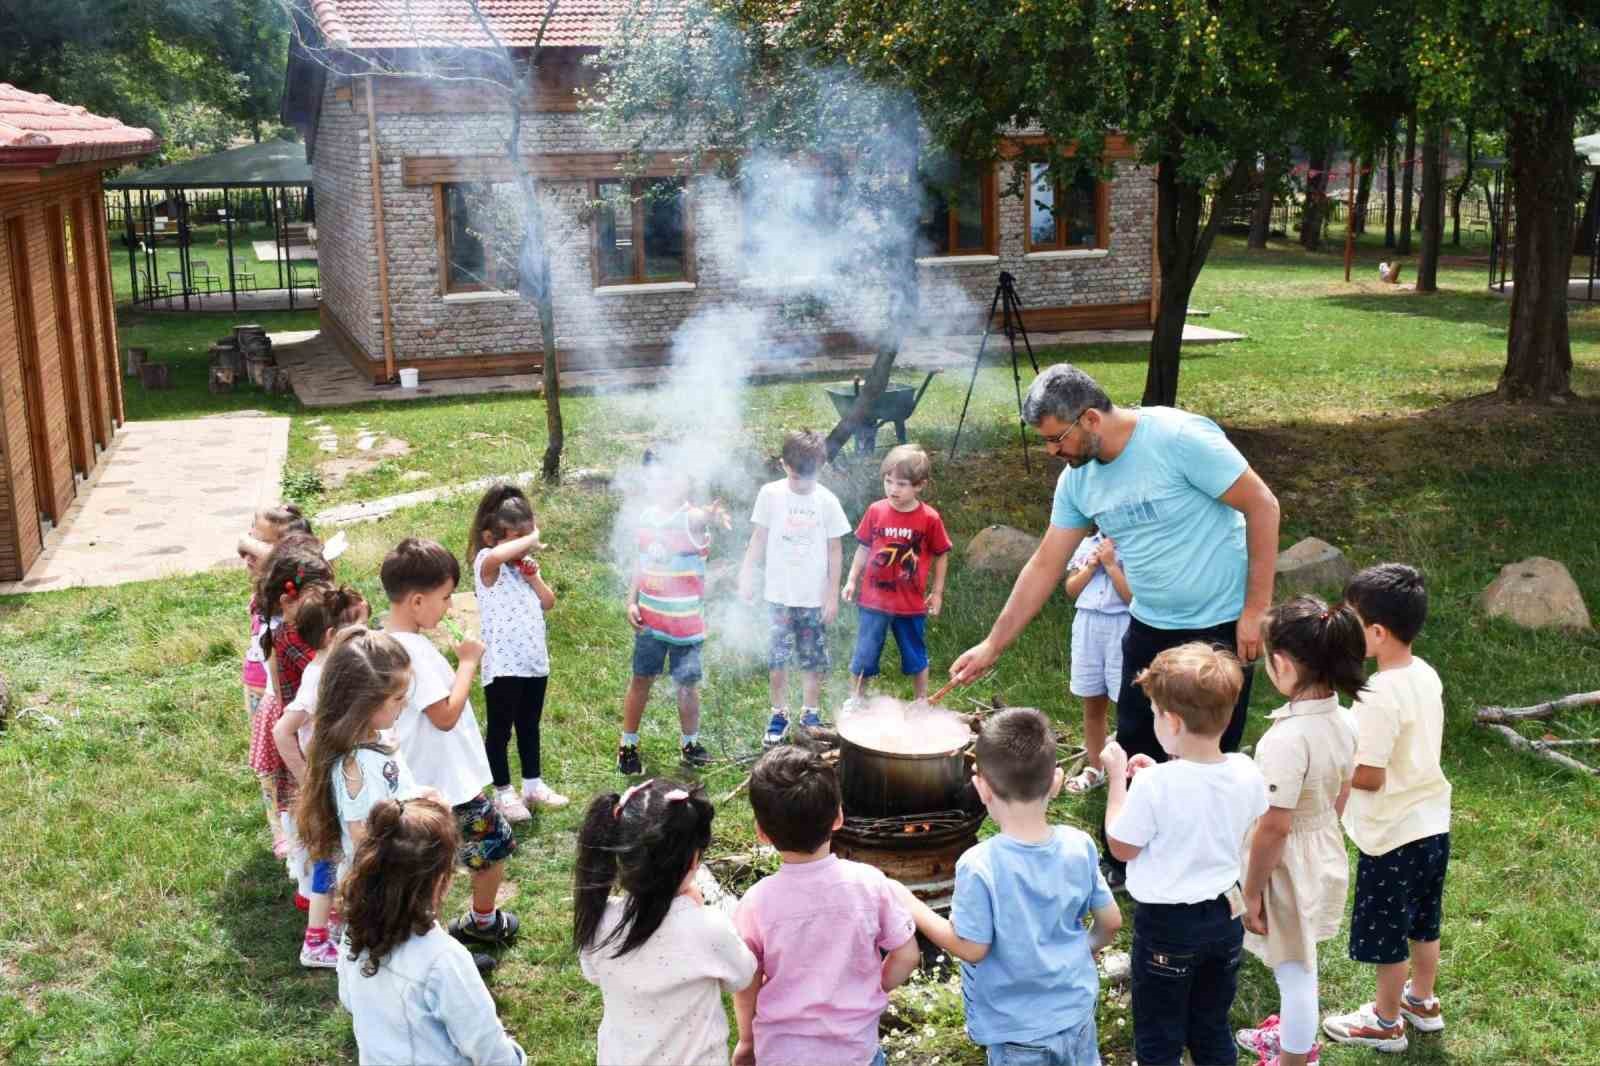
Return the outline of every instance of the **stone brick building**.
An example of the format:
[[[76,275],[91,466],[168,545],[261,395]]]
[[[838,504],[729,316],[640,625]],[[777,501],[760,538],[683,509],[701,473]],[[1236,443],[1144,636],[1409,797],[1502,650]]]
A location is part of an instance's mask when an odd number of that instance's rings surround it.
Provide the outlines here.
[[[302,18],[290,61],[283,114],[304,132],[317,202],[323,325],[355,366],[377,382],[413,366],[426,378],[530,371],[543,362],[536,309],[508,290],[505,268],[477,237],[498,189],[513,178],[505,152],[508,113],[490,90],[428,77],[373,77],[363,57],[446,39],[471,46],[477,30],[441,4],[436,26],[398,25],[384,0],[318,0]],[[822,315],[784,315],[803,287],[793,278],[754,274],[742,253],[740,229],[751,217],[739,193],[709,175],[690,177],[677,195],[638,198],[649,182],[677,182],[671,151],[661,152],[632,186],[617,177],[622,145],[607,141],[578,114],[574,90],[588,74],[580,61],[609,38],[627,0],[581,0],[560,5],[547,31],[539,86],[524,110],[520,155],[540,185],[551,253],[557,346],[563,365],[630,365],[664,359],[675,331],[695,312],[720,306],[776,311],[802,346],[860,347],[885,310],[882,294],[866,290],[831,302]],[[1026,303],[1026,323],[1036,330],[1139,327],[1151,322],[1154,187],[1121,137],[1108,138],[1110,181],[1079,177],[1068,187],[1053,187],[1040,168],[1028,196],[1006,195],[1018,159],[1032,137],[1008,138],[998,165],[967,169],[958,195],[933,197],[918,222],[926,253],[916,260],[924,306],[963,308],[948,328],[978,332],[1001,269],[1012,272]],[[508,46],[526,45],[545,8],[542,0],[496,0],[483,4]]]

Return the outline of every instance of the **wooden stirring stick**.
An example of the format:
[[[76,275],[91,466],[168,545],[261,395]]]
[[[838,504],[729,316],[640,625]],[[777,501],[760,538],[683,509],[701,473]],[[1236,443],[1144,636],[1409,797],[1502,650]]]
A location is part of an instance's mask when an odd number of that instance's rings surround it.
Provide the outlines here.
[[[930,706],[935,705],[959,685],[959,679],[951,679],[950,681],[934,693],[928,700]]]

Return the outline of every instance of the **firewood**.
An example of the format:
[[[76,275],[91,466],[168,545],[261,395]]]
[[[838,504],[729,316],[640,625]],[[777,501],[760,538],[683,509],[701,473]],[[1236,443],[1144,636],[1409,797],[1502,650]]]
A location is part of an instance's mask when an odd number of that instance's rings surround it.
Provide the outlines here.
[[[1519,734],[1509,726],[1501,724],[1487,723],[1486,728],[1501,735],[1514,749],[1530,753],[1555,763],[1566,769],[1593,776],[1600,776],[1600,768],[1592,767],[1551,749],[1553,742],[1531,741]]]
[[[1476,713],[1476,721],[1480,724],[1503,723],[1550,718],[1561,712],[1576,708],[1600,704],[1600,691],[1571,695],[1543,703],[1521,708],[1487,707],[1479,709]]]

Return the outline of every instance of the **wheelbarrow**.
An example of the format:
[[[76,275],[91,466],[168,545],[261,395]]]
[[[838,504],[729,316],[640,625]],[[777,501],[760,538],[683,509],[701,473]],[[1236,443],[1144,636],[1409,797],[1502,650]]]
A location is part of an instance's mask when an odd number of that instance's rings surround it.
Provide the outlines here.
[[[898,443],[907,443],[906,422],[914,412],[927,388],[939,370],[935,369],[927,374],[920,387],[904,384],[890,383],[874,403],[861,426],[855,431],[853,438],[858,452],[869,453],[875,450],[878,430],[886,423],[893,423]],[[826,386],[825,390],[842,419],[854,405],[861,390],[862,380],[857,378],[852,383]]]

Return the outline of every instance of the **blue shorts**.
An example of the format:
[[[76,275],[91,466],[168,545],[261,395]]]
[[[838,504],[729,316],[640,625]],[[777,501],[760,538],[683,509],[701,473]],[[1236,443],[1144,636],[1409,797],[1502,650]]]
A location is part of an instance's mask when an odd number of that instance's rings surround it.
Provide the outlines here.
[[[516,850],[516,841],[511,825],[498,808],[486,789],[482,794],[452,808],[460,835],[460,844],[457,856],[458,863],[474,872],[483,870],[509,857]]]
[[[1359,853],[1348,949],[1352,961],[1382,965],[1406,961],[1410,956],[1409,941],[1437,941],[1441,934],[1443,893],[1450,848],[1448,832],[1415,840],[1377,857]]]
[[[926,615],[893,615],[862,606],[859,611],[860,619],[855,647],[850,664],[851,676],[871,677],[879,674],[880,658],[888,632],[892,630],[900,655],[902,672],[908,676],[919,674],[928,668],[929,663],[925,639]]]
[[[648,631],[642,631],[636,634],[632,660],[632,672],[635,677],[655,677],[661,675],[670,661],[671,678],[680,686],[694,686],[702,680],[701,643],[679,644],[667,641]]]
[[[1100,1066],[1096,1022],[1092,1015],[1077,1026],[1041,1038],[1019,1042],[989,1045],[985,1047],[987,1066]]]
[[[334,888],[336,883],[336,864],[330,861],[322,860],[313,863],[311,883],[312,891],[317,894],[330,894]]]

